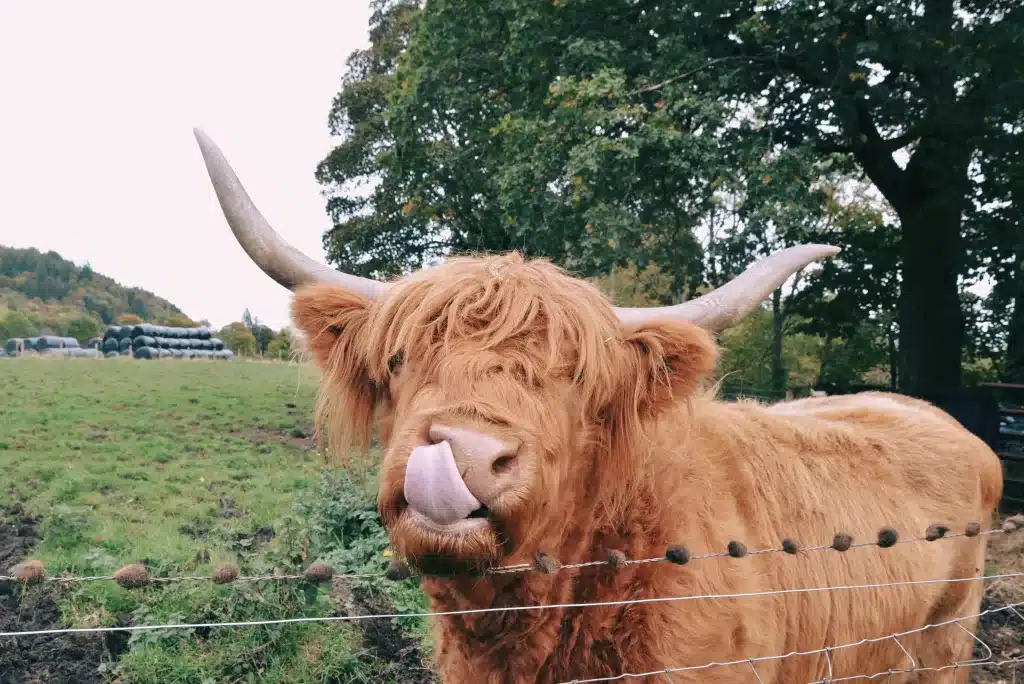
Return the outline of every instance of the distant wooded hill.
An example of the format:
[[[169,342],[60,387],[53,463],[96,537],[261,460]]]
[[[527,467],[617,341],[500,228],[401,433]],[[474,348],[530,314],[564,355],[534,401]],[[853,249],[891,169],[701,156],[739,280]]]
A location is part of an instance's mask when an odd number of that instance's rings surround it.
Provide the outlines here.
[[[115,323],[148,323],[182,326],[194,324],[171,302],[143,289],[123,286],[112,279],[94,271],[89,265],[79,267],[53,251],[43,253],[34,248],[20,249],[0,245],[0,339],[50,334],[75,337],[83,342],[100,333],[105,325]]]

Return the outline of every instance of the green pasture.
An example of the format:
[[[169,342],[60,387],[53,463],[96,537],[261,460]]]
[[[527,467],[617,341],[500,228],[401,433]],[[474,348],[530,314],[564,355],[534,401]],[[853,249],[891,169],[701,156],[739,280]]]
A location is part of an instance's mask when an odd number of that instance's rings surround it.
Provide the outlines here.
[[[315,560],[327,560],[337,572],[362,572],[387,567],[386,540],[376,517],[372,478],[359,480],[326,467],[316,448],[312,422],[318,376],[309,366],[284,363],[51,359],[6,359],[0,362],[0,474],[0,517],[39,516],[39,543],[28,555],[44,561],[48,574],[108,575],[125,563],[145,562],[155,576],[207,576],[218,562],[238,563],[243,575],[299,572]],[[341,622],[252,628],[134,633],[126,649],[104,666],[106,681],[161,684],[263,681],[272,683],[403,681],[395,663],[365,648],[360,626]],[[204,580],[128,591],[107,580],[27,590],[56,592],[63,627],[218,621],[341,614],[357,594],[365,602],[395,610],[423,609],[423,599],[416,585],[371,581],[343,591],[327,582],[317,587],[300,582],[242,583],[220,586]],[[402,634],[423,632],[422,623],[413,620],[393,628]]]

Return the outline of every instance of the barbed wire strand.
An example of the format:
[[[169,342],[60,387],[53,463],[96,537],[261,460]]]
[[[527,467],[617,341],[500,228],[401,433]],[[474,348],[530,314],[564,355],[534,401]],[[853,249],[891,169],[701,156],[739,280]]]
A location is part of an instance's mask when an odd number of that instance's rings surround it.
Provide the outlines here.
[[[906,581],[871,584],[824,587],[797,588],[726,594],[712,594],[648,598],[611,601],[507,606],[433,612],[397,613],[365,615],[317,616],[230,622],[176,623],[161,625],[135,625],[112,627],[57,628],[37,630],[0,632],[0,637],[13,637],[57,634],[150,631],[165,629],[186,629],[265,626],[317,622],[344,622],[374,619],[386,619],[416,617],[437,617],[537,610],[578,609],[704,600],[736,599],[795,594],[803,594],[865,589],[874,589],[933,584],[942,584],[1022,578],[1024,571],[987,576]]]
[[[967,531],[952,533],[949,525],[931,525],[925,536],[899,540],[895,538],[896,532],[890,528],[881,528],[878,540],[855,543],[847,534],[837,534],[831,543],[814,545],[802,548],[792,539],[784,540],[782,548],[773,547],[749,551],[740,542],[731,542],[728,551],[692,555],[682,547],[672,547],[662,556],[637,559],[620,558],[561,564],[543,569],[548,573],[592,567],[613,565],[617,567],[657,563],[686,564],[690,562],[729,557],[738,558],[779,553],[791,555],[832,550],[845,551],[870,547],[889,548],[898,545],[940,541],[958,538],[1006,534],[1024,531],[1024,521],[1011,518],[1000,527],[979,531],[968,526]],[[147,570],[139,566],[138,572],[146,574],[144,582],[126,583],[127,588],[139,588],[149,583],[167,584],[216,580],[216,572],[229,566],[234,569],[231,577],[223,582],[262,582],[307,580],[322,581],[333,577],[331,569],[325,563],[311,565],[306,573],[247,576],[238,576],[237,568],[229,563],[214,569],[214,576],[149,577]],[[35,576],[35,580],[50,583],[64,584],[100,581],[122,581],[117,574],[90,576]],[[381,572],[341,574],[337,576],[352,579],[383,578],[398,580],[424,577],[406,567],[394,574],[391,569]],[[537,564],[522,563],[485,570],[484,575],[499,575],[539,571]],[[16,575],[0,575],[0,581],[16,582],[24,580]],[[670,557],[673,549],[683,554],[682,559]],[[42,565],[37,561],[31,561],[37,564],[41,573]],[[883,536],[888,539],[883,546]]]
[[[813,655],[825,655],[828,669],[828,677],[809,684],[830,684],[834,682],[856,679],[871,679],[892,674],[923,671],[937,671],[945,669],[962,668],[996,663],[991,660],[995,655],[990,646],[960,624],[967,620],[1007,611],[1024,620],[1017,608],[1024,606],[1024,600],[995,608],[991,608],[972,615],[963,616],[905,631],[807,651],[794,651],[784,654],[756,657],[732,661],[712,662],[694,666],[668,667],[652,671],[636,673],[626,673],[605,677],[570,680],[559,684],[584,684],[644,678],[660,675],[730,666],[749,665],[761,681],[755,667],[756,663],[782,660],[787,658]],[[969,634],[989,652],[988,659],[960,662],[937,668],[927,668],[919,666],[904,646],[899,642],[899,638],[950,625],[956,625]],[[835,651],[894,639],[914,666],[914,668],[893,669],[871,675],[860,675],[838,678],[834,678],[832,668],[832,653]],[[1023,657],[1002,662],[998,664],[1006,664],[1024,661]]]

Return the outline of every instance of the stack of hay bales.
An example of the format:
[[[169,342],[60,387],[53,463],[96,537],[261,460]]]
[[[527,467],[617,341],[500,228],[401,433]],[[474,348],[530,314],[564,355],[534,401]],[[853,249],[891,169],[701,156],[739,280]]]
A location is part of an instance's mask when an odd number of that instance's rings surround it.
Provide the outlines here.
[[[131,351],[131,334],[133,326],[110,325],[105,332],[102,340],[100,349],[106,357],[114,357],[122,355],[130,355]]]
[[[30,338],[12,338],[7,340],[1,356],[16,356],[26,351],[33,351],[45,356],[63,356],[79,358],[90,358],[128,356],[140,359],[153,359],[162,358],[185,359],[201,358],[231,360],[235,353],[224,348],[224,343],[212,335],[210,329],[204,326],[189,328],[168,327],[146,324],[121,326],[108,325],[103,337],[91,338],[83,349],[77,340],[69,337],[46,336]]]
[[[99,350],[91,348],[82,348],[77,339],[71,337],[49,336],[28,338],[12,338],[7,340],[4,349],[4,356],[17,356],[26,352],[35,352],[43,356],[59,356],[81,358],[99,358]]]
[[[189,328],[168,327],[143,324],[132,327],[130,335],[130,345],[135,358],[144,359],[167,358],[181,359],[204,358],[229,360],[235,356],[232,351],[224,349],[223,341],[212,336],[210,329],[204,326]]]

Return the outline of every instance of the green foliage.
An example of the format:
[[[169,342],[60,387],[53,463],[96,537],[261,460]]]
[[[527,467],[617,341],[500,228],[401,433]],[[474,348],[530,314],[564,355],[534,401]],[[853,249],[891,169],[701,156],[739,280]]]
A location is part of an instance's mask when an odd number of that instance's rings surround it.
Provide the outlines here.
[[[37,323],[32,320],[28,315],[21,311],[14,310],[7,313],[0,321],[0,339],[21,338],[36,336],[40,333]]]
[[[362,477],[342,471],[323,474],[316,490],[296,504],[289,522],[297,528],[296,537],[308,541],[310,557],[323,560],[339,571],[349,574],[384,573],[391,557],[388,539],[377,509],[375,472],[364,473]],[[368,589],[385,595],[396,612],[424,612],[427,608],[426,597],[414,581],[393,582],[377,577],[366,577],[353,582]],[[421,634],[426,628],[425,618],[401,618],[397,621],[408,631]]]
[[[251,356],[256,354],[257,348],[256,339],[251,330],[245,326],[243,322],[234,322],[218,331],[218,337],[224,342],[225,348],[241,356]]]
[[[179,313],[172,316],[165,321],[164,325],[171,327],[192,328],[199,325],[183,313]]]
[[[899,380],[912,392],[957,381],[964,326],[957,299],[958,276],[968,284],[985,275],[997,279],[1000,302],[1022,302],[1013,330],[1024,329],[1024,280],[1019,225],[1022,191],[1020,112],[1024,110],[1015,55],[1024,30],[1019,3],[938,2],[919,10],[905,3],[724,3],[720,0],[691,0],[654,6],[629,0],[430,2],[375,1],[369,49],[353,53],[330,115],[331,132],[346,137],[316,169],[335,225],[323,238],[332,264],[363,275],[393,275],[451,252],[520,249],[550,258],[584,276],[604,277],[616,266],[659,274],[641,294],[668,303],[716,283],[767,251],[811,239],[838,244],[845,252],[818,275],[809,274],[784,311],[801,315],[824,340],[847,339],[861,320],[885,327],[886,340],[901,338]],[[884,198],[843,198],[843,188],[858,173]],[[1017,341],[1003,316],[994,339]],[[905,168],[894,162],[893,153],[904,148],[911,158]],[[352,191],[366,182],[375,187],[354,200]],[[973,156],[985,175],[968,170]]]
[[[17,249],[0,245],[0,334],[2,338],[48,334],[76,337],[81,343],[92,336],[91,327],[94,323],[97,331],[104,325],[113,323],[123,316],[132,316],[131,321],[161,323],[182,312],[171,303],[139,288],[126,288],[110,278],[97,273],[88,265],[80,268],[53,251],[42,253],[35,249]],[[12,313],[18,314],[11,324],[7,319]]]
[[[83,345],[90,339],[100,334],[101,328],[101,323],[95,318],[91,316],[81,316],[68,322],[64,329],[66,335],[77,339]]]
[[[262,354],[267,354],[270,345],[278,334],[268,326],[261,324],[258,317],[253,317],[248,308],[243,312],[242,323],[251,333],[255,342],[255,352]]]
[[[719,340],[722,348],[719,375],[723,378],[722,387],[727,394],[740,391],[748,393],[777,395],[773,390],[771,353],[774,324],[772,312],[760,310],[750,315],[738,325],[724,332]],[[782,352],[783,367],[786,371],[788,388],[804,394],[817,385],[821,364],[822,343],[820,338],[801,333],[791,333],[784,336]],[[794,320],[789,324],[795,328],[800,321]]]
[[[288,328],[284,328],[273,336],[267,347],[266,354],[272,358],[282,360],[287,360],[292,353],[294,340],[293,340],[291,332]]]

